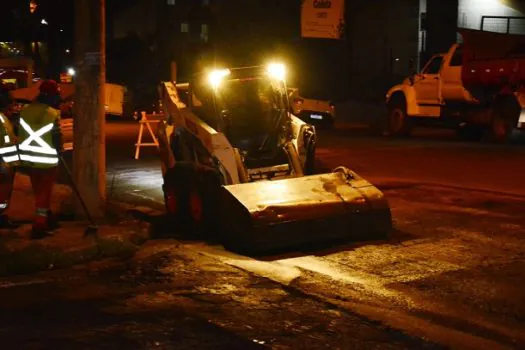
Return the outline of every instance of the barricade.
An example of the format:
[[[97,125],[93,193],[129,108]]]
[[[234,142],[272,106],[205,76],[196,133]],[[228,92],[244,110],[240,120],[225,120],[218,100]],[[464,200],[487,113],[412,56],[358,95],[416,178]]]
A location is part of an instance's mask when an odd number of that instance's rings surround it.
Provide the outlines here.
[[[155,147],[159,148],[159,143],[157,138],[150,124],[158,124],[163,119],[163,114],[156,114],[158,113],[150,114],[146,114],[146,112],[141,112],[141,117],[139,121],[139,126],[140,124],[137,142],[135,145],[136,149],[135,150],[135,154],[134,159],[138,160],[140,156],[140,147]],[[150,135],[153,141],[154,142],[149,142],[143,143],[142,141],[144,134],[144,130],[145,126],[147,128]]]

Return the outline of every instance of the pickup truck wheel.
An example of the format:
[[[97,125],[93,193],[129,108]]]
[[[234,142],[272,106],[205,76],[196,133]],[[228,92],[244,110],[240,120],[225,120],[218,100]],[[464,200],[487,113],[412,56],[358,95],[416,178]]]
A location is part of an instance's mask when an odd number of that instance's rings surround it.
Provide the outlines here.
[[[494,107],[492,120],[490,125],[492,140],[497,143],[505,143],[511,141],[515,129],[517,125],[521,108],[514,98],[504,98]]]
[[[403,136],[409,136],[412,130],[412,124],[408,115],[406,111],[406,103],[400,99],[393,99],[388,105],[387,135],[396,137]]]

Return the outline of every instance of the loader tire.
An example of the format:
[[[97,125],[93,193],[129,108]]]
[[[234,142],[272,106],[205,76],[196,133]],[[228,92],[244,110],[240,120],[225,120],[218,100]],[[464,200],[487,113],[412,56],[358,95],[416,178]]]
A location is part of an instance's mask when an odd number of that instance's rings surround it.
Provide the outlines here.
[[[410,136],[413,127],[410,118],[407,114],[406,102],[403,98],[395,96],[388,104],[388,112],[386,134],[387,136],[396,137],[406,137]]]
[[[165,184],[163,186],[163,191],[165,206],[166,214],[171,217],[175,217],[177,214],[178,205],[177,200],[177,195],[176,191],[172,187]]]
[[[203,237],[214,242],[218,241],[220,236],[218,226],[220,215],[220,202],[219,193],[221,186],[220,174],[211,171],[207,171],[199,174],[199,191],[202,204],[202,219],[198,224],[198,230]]]

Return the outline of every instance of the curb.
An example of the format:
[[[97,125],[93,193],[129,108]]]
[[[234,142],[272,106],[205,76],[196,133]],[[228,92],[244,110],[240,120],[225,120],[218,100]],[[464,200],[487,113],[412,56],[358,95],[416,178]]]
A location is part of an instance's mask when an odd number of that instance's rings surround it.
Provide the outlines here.
[[[27,236],[31,228],[27,225],[25,229],[21,228],[17,231],[11,231],[9,235],[0,238],[0,277],[39,272],[67,268],[103,259],[109,258],[126,260],[133,257],[143,244],[147,242],[151,236],[151,224],[137,220],[128,220],[116,225],[109,225],[99,226],[99,233],[95,236],[84,236],[84,223],[80,222],[66,223],[62,229],[57,230],[56,236],[38,241],[33,241],[21,236]]]

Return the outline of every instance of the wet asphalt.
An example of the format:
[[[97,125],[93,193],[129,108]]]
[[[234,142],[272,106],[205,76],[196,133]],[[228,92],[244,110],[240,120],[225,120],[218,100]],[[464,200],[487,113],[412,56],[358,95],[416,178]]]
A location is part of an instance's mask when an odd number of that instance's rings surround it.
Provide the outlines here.
[[[176,249],[176,241],[156,241],[147,245],[136,260],[124,263],[102,262],[92,266],[20,279],[21,284],[7,285],[4,281],[0,282],[0,338],[5,349],[237,349],[278,348],[289,349],[301,348],[310,349],[327,348],[340,349],[361,348],[372,349],[441,348],[316,299],[306,297],[300,292],[200,255]]]

